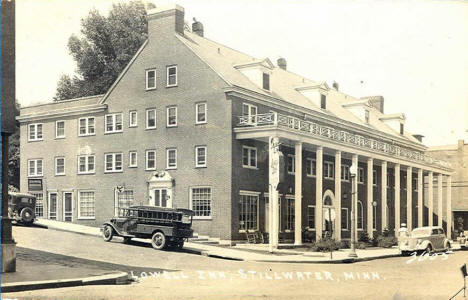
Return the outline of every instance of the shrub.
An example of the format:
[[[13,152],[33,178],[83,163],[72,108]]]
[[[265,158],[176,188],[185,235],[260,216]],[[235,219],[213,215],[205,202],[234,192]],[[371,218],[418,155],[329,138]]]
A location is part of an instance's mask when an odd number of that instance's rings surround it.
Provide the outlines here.
[[[397,245],[398,242],[396,237],[390,236],[378,236],[377,239],[377,245],[378,247],[389,248],[393,246]]]
[[[314,243],[311,247],[312,251],[324,252],[335,251],[339,249],[341,245],[341,243],[336,241],[333,239],[322,239]]]
[[[340,245],[340,249],[349,249],[350,247],[350,240],[342,240]]]
[[[361,242],[366,243],[370,243],[370,241],[369,234],[365,231],[360,231],[358,237],[358,241]]]

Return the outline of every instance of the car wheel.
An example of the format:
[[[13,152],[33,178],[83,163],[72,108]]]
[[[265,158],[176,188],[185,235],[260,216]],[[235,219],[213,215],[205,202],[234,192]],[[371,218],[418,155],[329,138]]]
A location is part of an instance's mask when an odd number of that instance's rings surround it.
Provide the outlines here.
[[[434,252],[433,251],[432,247],[429,243],[425,250],[425,252],[429,255],[430,255]]]
[[[110,225],[106,225],[103,230],[103,237],[104,241],[109,242],[112,240],[114,234],[114,230],[113,229]]]
[[[166,238],[164,234],[161,232],[157,232],[155,233],[154,233],[151,239],[151,243],[154,249],[161,250],[165,248],[167,244]]]
[[[30,224],[34,221],[34,214],[33,210],[29,207],[26,207],[22,209],[20,214],[21,220],[23,223]]]
[[[444,249],[446,252],[451,250],[451,243],[449,242],[447,242],[446,245],[445,249]]]
[[[124,237],[123,242],[125,244],[130,244],[131,240],[131,238],[129,237]]]

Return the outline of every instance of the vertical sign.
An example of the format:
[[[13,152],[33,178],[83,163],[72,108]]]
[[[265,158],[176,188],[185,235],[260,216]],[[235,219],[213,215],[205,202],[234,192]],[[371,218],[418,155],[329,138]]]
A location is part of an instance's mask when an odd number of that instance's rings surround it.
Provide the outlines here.
[[[277,189],[279,182],[280,176],[279,137],[270,137],[269,142],[269,209],[269,251],[272,252],[275,247],[276,249],[278,244],[279,222],[279,216],[278,193]]]

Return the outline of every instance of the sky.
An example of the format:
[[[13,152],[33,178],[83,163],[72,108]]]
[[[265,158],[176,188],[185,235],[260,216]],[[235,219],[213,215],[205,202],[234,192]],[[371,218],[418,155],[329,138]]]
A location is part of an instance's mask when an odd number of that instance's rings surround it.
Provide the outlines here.
[[[385,97],[385,113],[404,113],[407,119],[405,127],[412,133],[425,135],[424,142],[427,146],[450,144],[456,144],[458,139],[468,140],[468,1],[409,0],[202,0],[180,0],[175,3],[185,7],[185,19],[191,23],[193,17],[204,24],[205,37],[258,58],[269,58],[275,63],[280,56],[287,60],[289,70],[315,81],[338,82],[342,92],[357,97],[381,95]],[[16,96],[22,106],[52,101],[60,74],[73,74],[77,66],[67,50],[67,42],[71,34],[80,32],[80,22],[93,7],[106,15],[112,4],[120,0],[16,0]],[[170,0],[146,0],[160,6],[174,2]]]

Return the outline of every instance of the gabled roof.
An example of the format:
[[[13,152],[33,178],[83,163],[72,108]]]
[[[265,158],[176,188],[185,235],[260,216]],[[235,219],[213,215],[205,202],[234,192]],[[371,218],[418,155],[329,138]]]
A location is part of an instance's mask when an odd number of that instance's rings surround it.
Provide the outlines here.
[[[275,67],[268,57],[262,60],[256,60],[249,62],[238,64],[234,65],[234,68],[239,69],[252,67],[257,66],[262,66],[268,69],[272,69]]]

